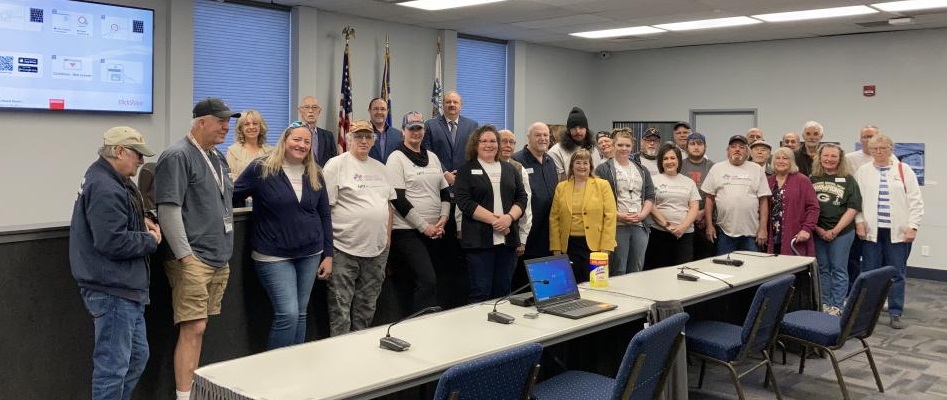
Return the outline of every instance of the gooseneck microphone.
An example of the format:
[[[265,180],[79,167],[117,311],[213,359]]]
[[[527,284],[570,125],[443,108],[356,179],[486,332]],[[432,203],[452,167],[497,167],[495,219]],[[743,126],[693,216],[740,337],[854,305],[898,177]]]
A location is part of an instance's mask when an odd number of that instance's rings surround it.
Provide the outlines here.
[[[440,306],[432,306],[420,310],[408,316],[389,325],[386,334],[386,336],[380,339],[380,347],[387,350],[402,352],[410,348],[411,344],[408,342],[390,335],[390,331],[393,326],[399,323],[423,314],[442,311]]]
[[[734,288],[734,285],[723,279],[711,274],[701,271],[698,269],[687,266],[681,266],[680,269],[681,270],[678,275],[678,279],[695,281],[698,279],[690,279],[680,277],[683,275],[687,275],[694,278],[698,278],[696,276],[684,273],[685,269],[707,276],[720,281],[726,284],[730,288]]]
[[[731,259],[729,252],[726,258],[718,258],[712,259],[713,263],[732,266],[739,267],[745,263],[741,260],[737,259]]]
[[[511,296],[520,292],[532,284],[549,284],[549,280],[542,280],[532,281],[511,292],[511,293],[497,300],[494,304],[493,310],[488,313],[488,321],[503,324],[511,324],[515,319],[515,318],[507,314],[497,311],[497,307],[499,303],[510,298]]]

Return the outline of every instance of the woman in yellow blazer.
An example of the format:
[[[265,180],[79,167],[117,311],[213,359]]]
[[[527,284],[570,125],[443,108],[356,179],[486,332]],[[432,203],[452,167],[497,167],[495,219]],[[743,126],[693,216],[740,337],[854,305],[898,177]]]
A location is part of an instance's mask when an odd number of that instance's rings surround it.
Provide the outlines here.
[[[577,282],[589,281],[589,252],[612,252],[616,246],[616,227],[617,211],[616,202],[608,182],[592,175],[592,156],[587,150],[580,149],[572,155],[567,172],[567,179],[558,184],[554,195],[550,217],[550,251],[557,255],[565,253],[569,256]]]

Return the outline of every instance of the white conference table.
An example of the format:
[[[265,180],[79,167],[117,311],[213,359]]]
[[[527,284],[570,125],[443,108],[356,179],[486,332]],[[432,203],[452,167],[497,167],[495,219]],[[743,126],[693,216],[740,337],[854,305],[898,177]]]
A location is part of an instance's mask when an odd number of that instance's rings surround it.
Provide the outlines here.
[[[686,305],[723,295],[764,282],[778,275],[797,272],[810,268],[814,261],[811,257],[780,256],[767,258],[733,254],[746,263],[741,267],[714,264],[708,259],[686,264],[707,273],[728,275],[727,281],[735,286],[732,290],[724,283],[705,276],[695,282],[675,279],[679,268],[671,267],[636,273],[610,279],[606,290],[588,288],[587,284],[580,285],[582,297],[616,304],[618,309],[576,320],[542,314],[536,319],[523,318],[523,313],[536,312],[534,307],[525,308],[504,303],[498,309],[517,318],[510,326],[488,322],[486,316],[493,304],[474,304],[405,321],[392,328],[392,335],[412,343],[411,348],[404,352],[393,352],[379,348],[379,339],[384,336],[387,326],[383,326],[209,365],[196,370],[192,399],[205,400],[246,400],[368,399],[434,381],[448,368],[461,362],[533,342],[548,346],[645,317],[652,302],[641,298],[657,300],[680,300]]]

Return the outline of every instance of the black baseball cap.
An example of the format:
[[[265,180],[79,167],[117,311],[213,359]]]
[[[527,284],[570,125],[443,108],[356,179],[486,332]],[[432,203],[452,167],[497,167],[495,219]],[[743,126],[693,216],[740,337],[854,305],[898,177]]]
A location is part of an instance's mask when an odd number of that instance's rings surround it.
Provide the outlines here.
[[[689,124],[685,122],[679,122],[674,125],[672,130],[675,131],[679,128],[681,127],[685,127],[686,129],[690,130],[691,128]]]
[[[231,111],[227,105],[220,98],[206,98],[195,105],[192,112],[192,117],[195,118],[211,115],[221,119],[230,118],[239,118],[242,113]]]
[[[744,144],[744,145],[748,145],[748,142],[746,138],[742,135],[734,135],[729,139],[728,144],[728,145],[734,143],[732,142],[738,141]]]

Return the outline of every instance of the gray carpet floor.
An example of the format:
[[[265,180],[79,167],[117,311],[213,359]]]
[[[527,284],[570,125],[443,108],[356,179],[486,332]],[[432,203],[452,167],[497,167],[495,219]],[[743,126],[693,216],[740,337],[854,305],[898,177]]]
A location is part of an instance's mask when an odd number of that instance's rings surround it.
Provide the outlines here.
[[[872,337],[868,339],[885,389],[884,393],[879,394],[864,353],[839,364],[852,400],[887,399],[947,399],[947,283],[914,279],[907,279],[906,304],[903,319],[908,325],[906,329],[896,330],[889,327],[887,314],[883,313]],[[781,365],[781,354],[778,350],[774,356],[775,372],[783,398],[804,400],[843,399],[834,371],[828,358],[807,359],[804,374],[798,374],[799,356],[789,352],[786,365]],[[688,368],[690,386],[689,399],[737,399],[736,391],[724,367],[708,364],[703,388],[696,387],[700,363],[694,362]],[[747,399],[774,399],[776,394],[762,386],[765,369],[760,369],[741,380]],[[840,356],[861,348],[860,341],[854,340],[835,353]]]

